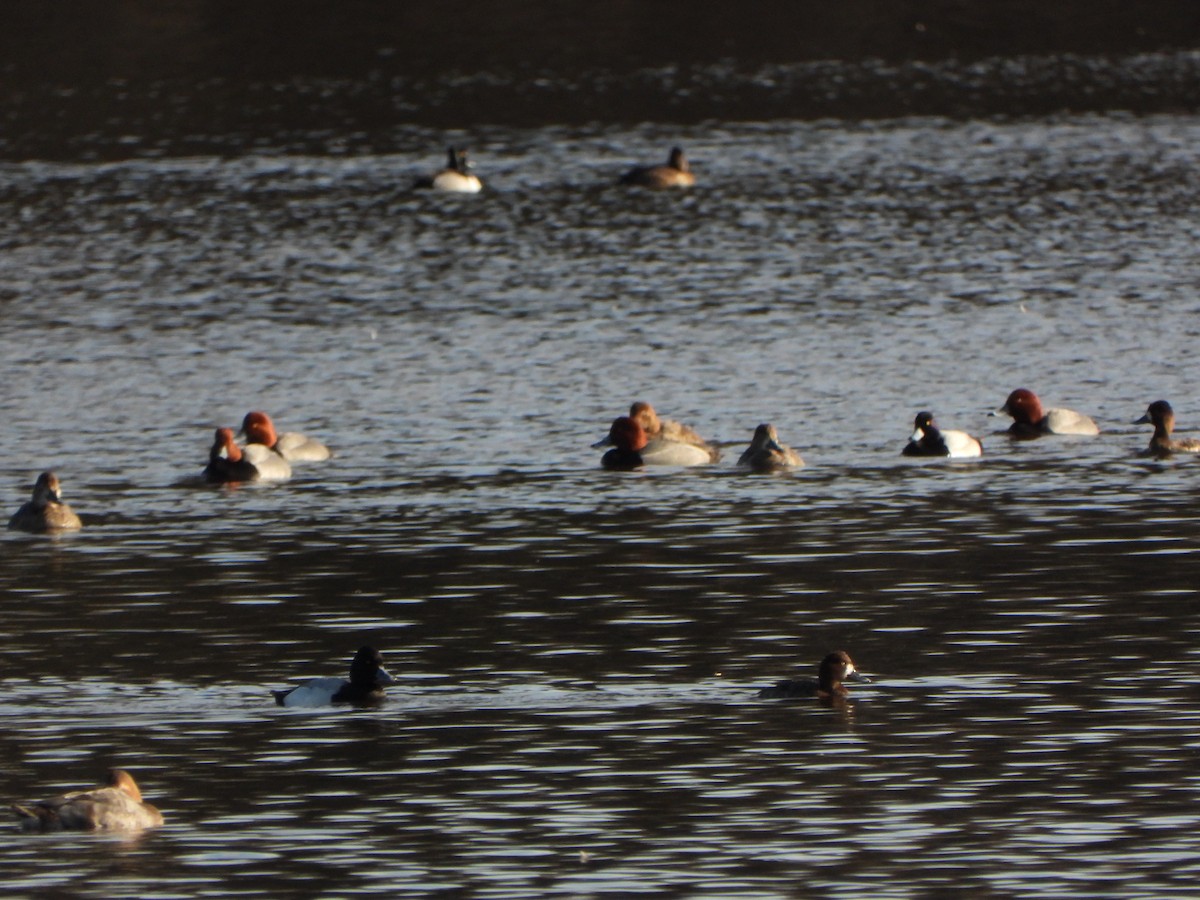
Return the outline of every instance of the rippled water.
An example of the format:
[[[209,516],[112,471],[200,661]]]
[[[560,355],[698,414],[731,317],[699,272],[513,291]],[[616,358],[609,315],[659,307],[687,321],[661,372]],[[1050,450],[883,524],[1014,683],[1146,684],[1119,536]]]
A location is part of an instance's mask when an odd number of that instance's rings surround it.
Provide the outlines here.
[[[507,129],[466,134],[488,191],[466,199],[409,192],[408,183],[440,160],[441,134],[391,156],[182,158],[104,164],[12,163],[0,166],[0,288],[6,504],[15,510],[40,469],[55,467],[86,529],[66,538],[1,537],[0,762],[6,797],[20,800],[88,782],[114,762],[132,769],[169,824],[137,839],[15,836],[0,849],[0,893],[91,897],[536,895],[1150,897],[1192,888],[1200,871],[1196,461],[1138,459],[1149,433],[1130,424],[1152,399],[1170,398],[1185,430],[1200,419],[1200,396],[1186,361],[1197,337],[1197,116],[1069,117],[995,123],[938,120]],[[236,424],[250,407],[329,441],[338,457],[281,485],[225,490],[193,487],[215,425]],[[589,444],[637,397],[723,441],[727,462],[707,470],[606,474]],[[267,692],[309,675],[339,673],[360,643],[379,645],[401,683],[375,711],[277,709]],[[985,415],[1017,385],[1097,417],[1102,437],[1010,443]],[[758,701],[753,692],[843,646],[874,679],[843,706]],[[915,411],[984,437],[983,461],[948,465],[899,458]],[[632,162],[657,160],[676,141],[688,149],[701,184],[688,194],[625,193],[610,184]],[[771,421],[810,464],[794,476],[742,476],[729,465],[760,421]]]

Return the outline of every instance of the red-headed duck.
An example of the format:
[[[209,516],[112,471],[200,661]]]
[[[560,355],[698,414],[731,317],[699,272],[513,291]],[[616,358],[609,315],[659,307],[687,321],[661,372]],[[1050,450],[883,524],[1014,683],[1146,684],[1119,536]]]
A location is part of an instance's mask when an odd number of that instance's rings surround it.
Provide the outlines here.
[[[296,432],[287,432],[277,435],[272,420],[265,412],[253,411],[246,414],[242,424],[242,433],[249,442],[268,447],[290,462],[315,461],[323,461],[329,459],[331,455],[329,448],[318,440]]]
[[[449,147],[447,167],[433,176],[417,179],[416,188],[431,188],[438,191],[458,193],[479,193],[482,188],[482,181],[470,171],[473,167],[468,158],[469,152],[466,148],[460,149]]]
[[[666,165],[644,166],[634,167],[619,178],[622,185],[632,185],[658,189],[678,187],[689,187],[695,185],[695,177],[691,170],[681,147],[672,147]]]
[[[673,420],[660,418],[651,404],[644,401],[635,401],[630,408],[629,417],[638,422],[644,430],[649,441],[662,440],[692,444],[702,448],[709,452],[713,462],[719,461],[721,451],[704,439],[692,428]]]
[[[1068,409],[1054,408],[1043,410],[1040,400],[1032,391],[1023,388],[1012,391],[1005,403],[995,414],[1007,414],[1015,420],[1009,430],[1010,434],[1018,436],[1036,436],[1042,434],[1075,435],[1096,435],[1100,433],[1096,424],[1090,417]]]
[[[601,459],[604,468],[615,470],[631,470],[647,465],[691,466],[708,464],[717,461],[711,450],[692,444],[661,439],[649,441],[642,426],[634,419],[622,416],[614,420],[607,436],[596,443],[594,447],[612,446]]]
[[[42,473],[38,478],[32,491],[32,499],[21,506],[8,522],[8,528],[37,533],[54,532],[80,529],[82,524],[81,520],[66,503],[62,502],[60,481],[53,472],[48,471]]]
[[[272,692],[278,705],[290,707],[315,707],[336,704],[370,705],[383,699],[383,688],[395,682],[383,666],[382,654],[370,646],[365,646],[360,648],[351,662],[348,681],[337,677],[331,677],[312,679],[296,687],[286,690]]]
[[[160,811],[153,805],[143,802],[140,790],[131,775],[123,769],[111,769],[105,786],[70,793],[26,805],[15,804],[11,807],[23,830],[47,832],[69,830],[129,832],[162,825],[164,820]]]
[[[1175,415],[1171,406],[1166,400],[1159,400],[1150,404],[1145,414],[1132,424],[1154,424],[1154,433],[1143,455],[1167,456],[1175,452],[1200,453],[1200,440],[1194,438],[1172,439],[1171,435],[1174,428]]]
[[[982,447],[979,440],[963,431],[937,429],[931,412],[923,411],[916,415],[914,423],[914,431],[907,444],[902,451],[903,456],[928,456],[958,458],[973,458],[982,456]]]
[[[760,690],[758,697],[773,699],[805,697],[816,697],[826,699],[847,697],[848,691],[843,685],[844,681],[869,683],[870,680],[857,671],[849,655],[842,650],[827,654],[819,665],[817,678],[809,677],[782,681],[773,686]]]
[[[276,452],[261,444],[248,444],[244,447],[238,447],[234,438],[234,431],[229,428],[217,428],[214,443],[211,448],[209,462],[204,473],[207,480],[214,483],[237,483],[261,481],[280,481],[289,479],[292,475],[290,464]]]
[[[773,425],[765,423],[757,426],[750,445],[739,457],[738,466],[747,467],[756,472],[767,472],[785,468],[800,467],[805,463],[796,451],[779,442],[777,432]]]

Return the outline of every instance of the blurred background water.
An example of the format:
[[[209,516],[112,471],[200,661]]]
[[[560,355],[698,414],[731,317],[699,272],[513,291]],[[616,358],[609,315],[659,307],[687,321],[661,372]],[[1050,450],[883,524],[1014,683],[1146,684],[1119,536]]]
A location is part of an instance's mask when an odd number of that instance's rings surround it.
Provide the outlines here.
[[[168,825],[138,838],[14,835],[0,851],[0,891],[12,897],[398,896],[1147,897],[1189,890],[1198,877],[1196,461],[1140,459],[1149,431],[1129,424],[1160,396],[1174,403],[1183,432],[1200,420],[1200,395],[1187,362],[1197,336],[1196,18],[1187,5],[1104,6],[1077,29],[1056,10],[868,7],[853,21],[800,4],[662,22],[679,5],[606,3],[541,17],[468,5],[462,30],[429,5],[261,6],[66,3],[9,7],[0,172],[0,319],[5,503],[15,511],[40,470],[54,468],[86,526],[77,536],[0,538],[0,782],[9,801],[85,785],[115,763],[132,770]],[[281,486],[196,488],[213,430],[255,407],[328,442],[338,455]],[[726,460],[702,470],[607,474],[589,445],[637,398],[721,441]],[[360,643],[378,645],[400,683],[378,709],[293,712],[272,705],[269,689],[343,671]],[[988,413],[1018,385],[1097,417],[1102,436],[1011,443]],[[844,704],[761,702],[754,691],[843,647],[874,680]],[[898,456],[919,408],[983,438],[980,462],[913,461]],[[699,179],[694,191],[665,194],[619,191],[613,182],[630,164],[660,161],[673,143],[686,148]],[[809,464],[794,475],[748,476],[731,466],[759,421],[772,421]],[[414,192],[451,143],[470,146],[486,191],[471,198]]]

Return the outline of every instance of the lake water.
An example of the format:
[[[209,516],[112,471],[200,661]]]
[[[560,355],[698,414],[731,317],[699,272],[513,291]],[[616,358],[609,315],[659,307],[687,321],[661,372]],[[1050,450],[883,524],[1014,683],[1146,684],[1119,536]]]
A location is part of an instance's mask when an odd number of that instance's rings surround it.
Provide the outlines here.
[[[53,467],[86,528],[64,538],[0,535],[0,772],[10,802],[87,784],[113,764],[131,769],[168,824],[136,838],[11,835],[0,848],[0,894],[120,898],[363,896],[1154,897],[1191,891],[1200,876],[1200,640],[1195,459],[1139,459],[1149,430],[1128,424],[1160,396],[1175,404],[1181,432],[1200,424],[1200,393],[1188,362],[1200,331],[1198,115],[1118,113],[985,121],[936,118],[515,127],[402,132],[394,152],[342,156],[271,152],[93,162],[28,160],[0,163],[0,371],[6,439],[0,466],[7,515],[23,502],[38,471]],[[253,407],[333,445],[336,459],[299,468],[290,484],[226,489],[194,486],[216,425],[235,425]],[[590,444],[637,398],[721,441],[727,459],[707,469],[606,473]],[[313,675],[341,674],[360,643],[377,645],[400,682],[376,710],[291,711],[274,706],[269,691]],[[1102,436],[1011,442],[988,413],[1019,385],[1097,418]],[[844,647],[873,679],[844,704],[763,702],[754,692]],[[980,462],[911,461],[899,455],[918,409],[984,439]],[[686,193],[627,192],[612,183],[631,163],[659,161],[676,142],[687,149],[700,184]],[[472,198],[409,191],[451,142],[469,143],[487,191]],[[794,474],[754,477],[731,466],[759,422],[769,420],[809,464]]]

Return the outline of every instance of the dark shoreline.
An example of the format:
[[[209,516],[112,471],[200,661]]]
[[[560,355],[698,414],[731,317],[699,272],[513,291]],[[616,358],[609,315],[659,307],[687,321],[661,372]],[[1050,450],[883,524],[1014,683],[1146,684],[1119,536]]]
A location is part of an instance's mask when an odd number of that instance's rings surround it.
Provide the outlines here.
[[[173,0],[6,2],[3,6],[0,158],[96,159],[277,149],[292,152],[384,152],[394,148],[397,129],[561,124],[836,118],[859,119],[913,115],[1010,116],[1113,110],[1150,113],[1200,109],[1200,4],[1193,0],[1069,3],[874,0],[843,4],[776,0],[702,10],[700,5],[650,0],[486,2],[445,3],[290,0]]]

